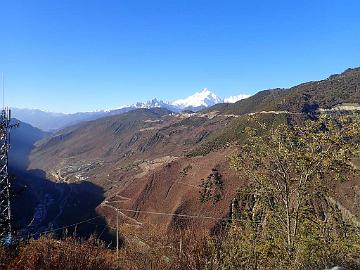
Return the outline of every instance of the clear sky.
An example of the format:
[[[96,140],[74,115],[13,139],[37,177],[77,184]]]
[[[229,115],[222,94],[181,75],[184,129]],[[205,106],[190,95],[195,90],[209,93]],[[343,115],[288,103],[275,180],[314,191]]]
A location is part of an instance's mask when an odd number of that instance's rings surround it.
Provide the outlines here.
[[[291,86],[305,81],[321,79],[350,67],[360,66],[360,1],[336,0],[246,0],[67,0],[0,0],[0,72],[4,72],[6,77],[6,103],[14,107],[38,108],[52,111],[71,112],[115,108],[122,105],[157,97],[164,100],[172,100],[187,96],[206,87],[223,97],[245,93],[250,94],[269,88]]]

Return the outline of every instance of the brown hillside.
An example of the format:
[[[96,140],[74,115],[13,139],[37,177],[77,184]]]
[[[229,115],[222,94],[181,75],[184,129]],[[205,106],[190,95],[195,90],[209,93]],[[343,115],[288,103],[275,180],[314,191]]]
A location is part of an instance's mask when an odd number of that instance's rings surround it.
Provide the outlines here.
[[[205,158],[201,157],[187,157],[187,153],[204,142],[207,138],[215,135],[234,120],[234,118],[221,116],[211,117],[204,115],[189,115],[185,114],[171,115],[160,110],[156,114],[151,110],[139,110],[125,114],[85,123],[64,130],[49,139],[39,142],[31,155],[29,169],[42,169],[52,181],[59,182],[75,183],[86,180],[104,188],[106,197],[104,201],[109,201],[111,206],[132,210],[206,216],[217,218],[224,218],[228,211],[228,202],[236,191],[231,187],[237,178],[229,168],[226,155],[230,154],[231,149],[224,150],[212,153]],[[227,189],[224,194],[227,199],[222,205],[202,205],[199,201],[199,183],[211,173],[213,168],[217,168],[223,174]],[[193,222],[201,222],[208,228],[217,223],[216,219],[181,218],[181,220],[169,215],[158,215],[142,213],[135,213],[123,211],[123,220],[133,223],[133,218],[141,222],[148,222],[168,227],[169,225],[180,226]],[[98,207],[99,211],[113,221],[114,211],[103,204]]]

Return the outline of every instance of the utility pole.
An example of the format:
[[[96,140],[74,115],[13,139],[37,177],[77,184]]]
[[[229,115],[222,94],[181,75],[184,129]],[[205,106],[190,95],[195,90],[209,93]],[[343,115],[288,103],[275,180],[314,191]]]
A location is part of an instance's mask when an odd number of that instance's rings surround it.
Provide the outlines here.
[[[116,210],[117,215],[116,216],[117,229],[116,230],[116,249],[117,259],[119,256],[119,212],[120,211]]]
[[[235,204],[236,200],[234,197],[231,204],[231,221],[233,225],[234,223],[236,218],[235,211]]]
[[[179,250],[179,258],[183,257],[182,256],[182,235],[180,235]]]

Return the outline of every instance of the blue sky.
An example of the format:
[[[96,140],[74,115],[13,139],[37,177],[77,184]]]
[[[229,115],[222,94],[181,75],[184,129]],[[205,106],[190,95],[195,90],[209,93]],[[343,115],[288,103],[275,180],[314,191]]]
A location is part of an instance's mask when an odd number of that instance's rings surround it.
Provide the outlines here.
[[[0,72],[4,72],[6,77],[6,103],[14,107],[38,108],[52,111],[71,112],[113,108],[156,97],[165,100],[172,100],[187,96],[206,87],[223,97],[245,93],[250,94],[269,88],[291,86],[305,81],[321,79],[350,67],[360,66],[360,1],[302,0],[261,0],[228,0],[129,0],[125,1],[119,0],[1,0],[0,5]]]

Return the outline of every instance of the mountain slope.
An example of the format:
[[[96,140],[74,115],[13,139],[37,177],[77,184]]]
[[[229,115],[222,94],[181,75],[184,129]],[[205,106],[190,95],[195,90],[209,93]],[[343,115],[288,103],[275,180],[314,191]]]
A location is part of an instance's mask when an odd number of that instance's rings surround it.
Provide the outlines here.
[[[182,113],[173,116],[169,110],[158,109],[139,109],[120,115],[103,118],[94,121],[86,122],[65,129],[42,141],[38,142],[30,157],[30,170],[39,169],[46,172],[48,178],[55,182],[62,183],[80,183],[84,181],[90,181],[105,190],[106,200],[112,201],[118,198],[129,198],[118,203],[113,206],[131,209],[165,211],[173,212],[178,211],[190,214],[204,208],[198,200],[198,192],[197,185],[212,172],[212,168],[219,167],[226,169],[226,160],[223,160],[223,153],[215,153],[210,160],[186,157],[186,154],[197,145],[199,145],[215,132],[224,127],[234,119],[220,116],[212,119],[206,116]],[[151,216],[139,215],[139,221],[158,222],[162,220],[163,225],[169,226],[175,222],[170,216],[165,219],[158,219]],[[223,206],[207,210],[220,218],[227,210],[227,204]],[[110,223],[114,213],[106,206],[99,206],[98,210],[106,216]],[[134,217],[128,213],[124,213],[125,221]],[[214,224],[214,219],[207,223],[209,227]],[[177,183],[181,176],[183,184]],[[164,204],[158,202],[164,199]]]
[[[186,114],[171,115],[171,111],[159,108],[153,109],[139,109],[123,114],[99,119],[94,121],[86,122],[65,129],[38,143],[31,156],[31,169],[40,168],[54,175],[75,160],[84,162],[89,161],[94,162],[94,169],[98,168],[100,173],[104,162],[110,161],[115,164],[107,164],[112,166],[117,163],[123,167],[140,160],[161,158],[165,156],[182,156],[194,146],[200,143],[220,126],[228,123],[230,119],[220,123],[220,119],[209,119],[204,116],[193,116]],[[65,173],[61,172],[63,178]]]
[[[246,99],[244,99],[232,104],[218,104],[209,109],[209,111],[218,111],[222,113],[239,115],[263,111],[278,111],[301,112],[310,112],[319,108],[328,109],[344,103],[355,103],[360,104],[360,68],[346,70],[343,74],[333,75],[327,79],[320,81],[306,83],[287,89],[275,89],[262,91]]]

